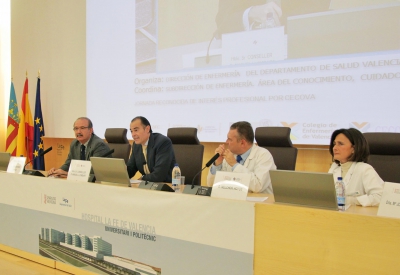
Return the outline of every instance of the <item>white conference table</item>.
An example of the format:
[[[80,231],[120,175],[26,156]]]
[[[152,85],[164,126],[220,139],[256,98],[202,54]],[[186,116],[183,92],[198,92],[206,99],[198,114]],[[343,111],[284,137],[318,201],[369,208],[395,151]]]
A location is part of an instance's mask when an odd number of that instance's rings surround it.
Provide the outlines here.
[[[400,219],[381,217],[376,216],[377,207],[368,207],[352,206],[345,212],[341,212],[286,205],[273,204],[273,196],[261,194],[250,194],[250,196],[269,196],[265,202],[255,204],[254,245],[254,275],[276,274],[400,274],[400,267],[398,263],[400,242]],[[182,198],[189,201],[198,196],[181,194]],[[0,250],[14,249],[0,244]],[[35,259],[41,256],[31,255]],[[229,232],[232,228],[226,228]],[[208,256],[204,255],[206,261]]]

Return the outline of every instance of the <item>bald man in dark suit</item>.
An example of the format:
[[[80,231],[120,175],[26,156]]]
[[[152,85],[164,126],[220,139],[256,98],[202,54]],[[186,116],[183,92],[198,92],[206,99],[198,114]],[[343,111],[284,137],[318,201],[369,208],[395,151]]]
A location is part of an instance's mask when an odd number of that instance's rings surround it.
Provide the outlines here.
[[[167,137],[161,134],[152,132],[151,126],[148,120],[141,116],[133,118],[130,124],[130,129],[134,143],[130,159],[128,160],[127,167],[129,177],[133,177],[138,170],[142,175],[141,179],[145,181],[158,182],[165,182],[170,183],[172,180],[172,170],[175,164],[175,156],[171,140]]]

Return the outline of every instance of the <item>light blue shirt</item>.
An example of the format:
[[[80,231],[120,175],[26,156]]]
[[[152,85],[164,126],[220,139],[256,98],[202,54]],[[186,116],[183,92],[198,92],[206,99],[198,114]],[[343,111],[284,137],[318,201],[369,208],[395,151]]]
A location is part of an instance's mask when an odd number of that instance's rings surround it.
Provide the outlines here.
[[[234,170],[237,165],[243,165],[250,154],[252,147],[250,149],[241,155],[242,159],[240,162],[241,163],[237,163],[233,166],[232,167],[232,171]],[[213,164],[210,168],[210,173],[213,175],[215,175],[217,171],[221,171],[222,167],[222,162],[220,165],[216,166]],[[235,159],[236,157],[238,155],[235,155]]]

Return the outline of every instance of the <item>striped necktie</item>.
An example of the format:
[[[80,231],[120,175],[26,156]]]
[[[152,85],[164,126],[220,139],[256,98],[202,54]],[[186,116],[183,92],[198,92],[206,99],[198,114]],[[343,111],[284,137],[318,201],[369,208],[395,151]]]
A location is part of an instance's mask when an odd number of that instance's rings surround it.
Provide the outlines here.
[[[150,173],[147,162],[147,145],[142,145],[142,149],[145,161],[145,164],[144,162],[143,167],[145,174],[150,174]]]

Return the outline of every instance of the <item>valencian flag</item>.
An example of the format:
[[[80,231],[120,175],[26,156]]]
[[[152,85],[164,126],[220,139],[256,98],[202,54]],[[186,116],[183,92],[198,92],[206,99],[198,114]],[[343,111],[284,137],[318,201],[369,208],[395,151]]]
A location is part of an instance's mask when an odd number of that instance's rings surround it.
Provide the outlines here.
[[[40,170],[45,170],[45,167],[44,156],[38,157],[38,155],[44,151],[44,147],[42,138],[45,134],[44,129],[44,125],[41,107],[40,90],[40,78],[39,76],[37,81],[36,98],[35,104],[34,123],[34,128],[33,153],[33,157],[35,158],[33,162],[33,169]]]
[[[32,159],[33,155],[33,123],[31,111],[29,102],[28,91],[28,78],[26,78],[23,93],[20,113],[20,120],[18,132],[17,147],[17,156],[26,156],[28,163]]]
[[[6,152],[10,153],[12,156],[16,156],[17,148],[17,139],[19,123],[20,122],[18,110],[18,106],[16,98],[14,86],[13,82],[11,82],[10,95],[9,103],[8,116],[7,129],[6,148]]]

